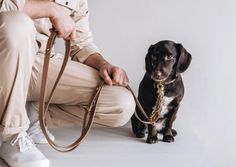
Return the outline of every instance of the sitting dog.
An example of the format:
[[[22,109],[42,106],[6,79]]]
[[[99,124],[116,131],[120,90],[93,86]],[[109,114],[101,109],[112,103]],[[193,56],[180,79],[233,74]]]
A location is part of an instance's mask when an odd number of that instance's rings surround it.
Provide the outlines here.
[[[159,42],[154,45],[151,45],[145,58],[146,72],[139,86],[138,99],[148,117],[151,118],[153,114],[157,116],[155,123],[155,125],[153,124],[146,125],[139,120],[133,115],[131,119],[133,133],[135,134],[137,138],[141,138],[145,137],[145,132],[148,125],[148,132],[147,143],[156,143],[158,140],[157,133],[163,133],[163,142],[173,142],[177,133],[172,127],[173,122],[175,121],[177,112],[181,101],[184,95],[184,87],[182,79],[180,74],[182,73],[189,67],[192,57],[181,44],[177,44],[172,41],[165,40]],[[141,120],[147,121],[144,116],[140,111],[138,107],[136,107],[136,112]],[[157,91],[162,91],[163,93],[162,97],[158,96]],[[157,108],[157,102],[161,103]],[[160,111],[157,110],[158,107]],[[164,90],[157,90],[162,89]]]

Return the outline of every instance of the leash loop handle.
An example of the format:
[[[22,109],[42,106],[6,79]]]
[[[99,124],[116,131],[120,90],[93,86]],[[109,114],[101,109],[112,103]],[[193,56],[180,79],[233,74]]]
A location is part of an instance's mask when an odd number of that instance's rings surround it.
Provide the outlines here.
[[[103,85],[105,85],[103,81],[99,84],[90,101],[89,107],[84,119],[83,126],[81,134],[81,136],[75,141],[73,143],[66,146],[60,146],[50,139],[46,130],[46,115],[54,93],[56,88],[65,69],[68,60],[70,56],[70,49],[71,44],[70,40],[65,40],[65,54],[61,68],[59,73],[54,84],[50,94],[49,95],[47,102],[46,101],[46,89],[49,65],[51,53],[51,50],[57,36],[57,32],[53,29],[47,43],[44,61],[42,76],[40,95],[39,104],[39,113],[40,125],[43,132],[48,142],[51,146],[51,147],[60,152],[68,152],[73,150],[80,145],[81,141],[85,138],[91,128],[92,123],[93,123],[97,101]],[[87,119],[87,115],[89,115],[88,121]]]

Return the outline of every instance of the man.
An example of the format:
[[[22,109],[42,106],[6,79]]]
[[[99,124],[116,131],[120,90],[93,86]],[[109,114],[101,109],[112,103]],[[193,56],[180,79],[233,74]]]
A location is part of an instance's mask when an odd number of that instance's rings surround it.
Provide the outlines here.
[[[94,89],[103,77],[107,85],[103,88],[98,102],[97,111],[95,118],[95,122],[99,124],[115,127],[124,125],[129,119],[134,112],[135,106],[131,93],[124,88],[129,83],[128,78],[124,70],[109,63],[103,58],[94,44],[88,24],[88,9],[86,0],[56,0],[56,2],[41,0],[1,0],[0,7],[0,133],[2,144],[0,151],[0,156],[12,167],[49,167],[49,160],[35,147],[34,142],[41,143],[47,143],[38,124],[38,103],[41,79],[42,75],[41,71],[45,52],[45,45],[52,26],[57,30],[58,36],[72,41],[71,54],[71,58],[54,95],[49,111],[51,121],[60,126],[61,122],[55,118],[60,118],[64,123],[74,117],[81,118],[84,112],[84,108],[88,103]],[[59,72],[62,59],[62,55],[53,52],[50,62],[48,85],[48,91],[50,91],[56,75]],[[30,102],[28,116],[25,107],[26,101]],[[51,139],[55,138],[51,135]]]

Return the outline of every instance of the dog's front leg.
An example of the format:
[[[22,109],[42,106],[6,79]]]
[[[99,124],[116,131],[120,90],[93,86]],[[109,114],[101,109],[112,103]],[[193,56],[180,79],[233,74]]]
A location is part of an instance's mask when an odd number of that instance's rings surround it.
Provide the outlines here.
[[[172,129],[173,122],[175,121],[177,112],[179,108],[179,104],[174,103],[173,105],[173,103],[168,106],[168,108],[169,112],[167,117],[166,119],[166,123],[164,128],[163,137],[163,141],[166,142],[174,142],[174,136],[178,135],[176,131]],[[174,132],[175,134],[172,133]]]
[[[156,125],[148,125],[148,136],[146,142],[150,144],[152,144],[158,142],[157,131],[156,127],[154,126]]]

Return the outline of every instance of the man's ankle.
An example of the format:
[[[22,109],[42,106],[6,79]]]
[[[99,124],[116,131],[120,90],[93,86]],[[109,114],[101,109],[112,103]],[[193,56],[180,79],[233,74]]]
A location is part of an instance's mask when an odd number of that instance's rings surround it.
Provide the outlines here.
[[[11,140],[18,134],[0,134],[0,141],[2,142],[6,142]]]

